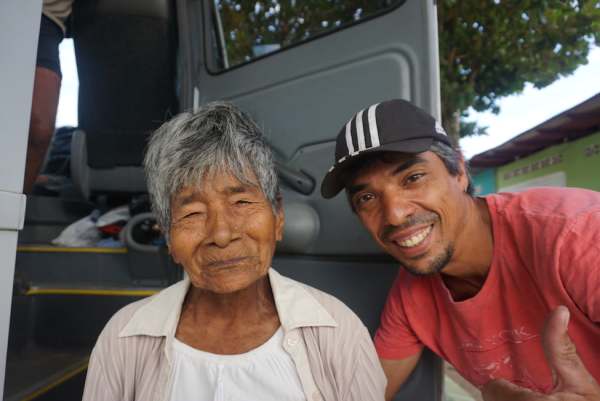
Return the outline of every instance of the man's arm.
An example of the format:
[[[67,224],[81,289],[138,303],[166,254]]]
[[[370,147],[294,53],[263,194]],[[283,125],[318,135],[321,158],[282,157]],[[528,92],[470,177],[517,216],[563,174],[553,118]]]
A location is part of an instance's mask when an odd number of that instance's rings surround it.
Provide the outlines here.
[[[388,401],[392,400],[395,395],[400,389],[402,385],[406,380],[415,368],[421,356],[422,350],[421,350],[416,354],[406,358],[397,360],[385,359],[380,359],[381,364],[388,381],[385,394],[385,400]]]

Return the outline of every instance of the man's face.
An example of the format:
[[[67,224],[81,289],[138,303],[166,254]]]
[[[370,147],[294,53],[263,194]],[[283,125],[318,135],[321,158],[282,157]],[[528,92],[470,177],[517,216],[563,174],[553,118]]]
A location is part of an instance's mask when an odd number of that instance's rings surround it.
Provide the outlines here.
[[[431,274],[441,271],[452,258],[455,242],[465,221],[467,178],[463,171],[455,177],[450,174],[440,158],[432,152],[428,151],[420,154],[384,153],[379,159],[356,171],[347,183],[347,187],[352,205],[363,224],[382,248],[400,262],[409,272],[419,275]]]

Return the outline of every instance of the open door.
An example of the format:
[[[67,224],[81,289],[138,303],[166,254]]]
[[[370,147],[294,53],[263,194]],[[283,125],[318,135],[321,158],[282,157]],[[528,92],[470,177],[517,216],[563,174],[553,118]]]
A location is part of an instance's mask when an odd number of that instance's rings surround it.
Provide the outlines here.
[[[333,162],[334,139],[340,128],[356,111],[376,102],[393,98],[405,98],[435,115],[440,116],[436,8],[433,0],[267,1],[204,0],[200,1],[179,1],[180,40],[185,62],[181,99],[182,109],[188,109],[211,100],[224,99],[232,101],[251,114],[264,127],[266,135],[277,154],[284,183],[291,184],[290,191],[315,208],[321,220],[317,241],[304,249],[304,253],[333,255],[379,253],[359,227],[355,219],[351,217],[342,195],[331,201],[321,199],[318,190],[322,177]],[[295,32],[275,35],[284,29]],[[273,30],[271,38],[264,37]],[[340,223],[347,229],[340,230]]]
[[[434,0],[384,0],[310,1],[179,0],[178,7],[182,68],[180,100],[183,109],[190,109],[211,100],[224,99],[232,101],[252,115],[264,129],[267,137],[277,155],[286,215],[286,228],[282,244],[272,265],[282,273],[318,287],[335,295],[354,309],[373,333],[378,324],[380,311],[397,270],[397,265],[379,250],[351,212],[343,194],[327,202],[320,197],[319,187],[324,174],[333,162],[334,140],[340,128],[356,111],[376,102],[393,98],[405,98],[435,115],[440,117],[436,8]],[[404,387],[398,399],[436,400],[441,398],[441,363],[430,353],[426,353],[409,384]]]

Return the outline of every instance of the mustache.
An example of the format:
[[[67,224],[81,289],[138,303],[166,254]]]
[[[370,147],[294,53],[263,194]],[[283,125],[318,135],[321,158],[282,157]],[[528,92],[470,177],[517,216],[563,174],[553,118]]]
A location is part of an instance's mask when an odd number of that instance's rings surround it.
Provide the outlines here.
[[[428,212],[426,213],[422,213],[418,215],[412,215],[406,218],[406,219],[402,224],[398,225],[386,225],[381,232],[380,237],[383,241],[388,241],[389,237],[400,231],[410,228],[417,225],[428,224],[434,223],[440,220],[439,214],[432,212]]]

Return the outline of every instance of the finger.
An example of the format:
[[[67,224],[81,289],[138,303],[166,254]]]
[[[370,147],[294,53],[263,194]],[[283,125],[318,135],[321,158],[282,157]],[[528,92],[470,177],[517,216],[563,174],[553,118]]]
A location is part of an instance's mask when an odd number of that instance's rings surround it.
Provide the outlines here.
[[[493,380],[485,384],[482,389],[482,396],[485,401],[541,401],[543,398],[542,394],[534,392],[534,391],[518,386],[503,379],[496,379],[498,380]]]
[[[576,388],[596,382],[587,370],[578,355],[574,344],[568,335],[568,326],[570,315],[569,310],[564,306],[559,306],[551,313],[546,322],[544,330],[543,340],[544,350],[548,361],[553,373],[555,388],[561,390]]]

